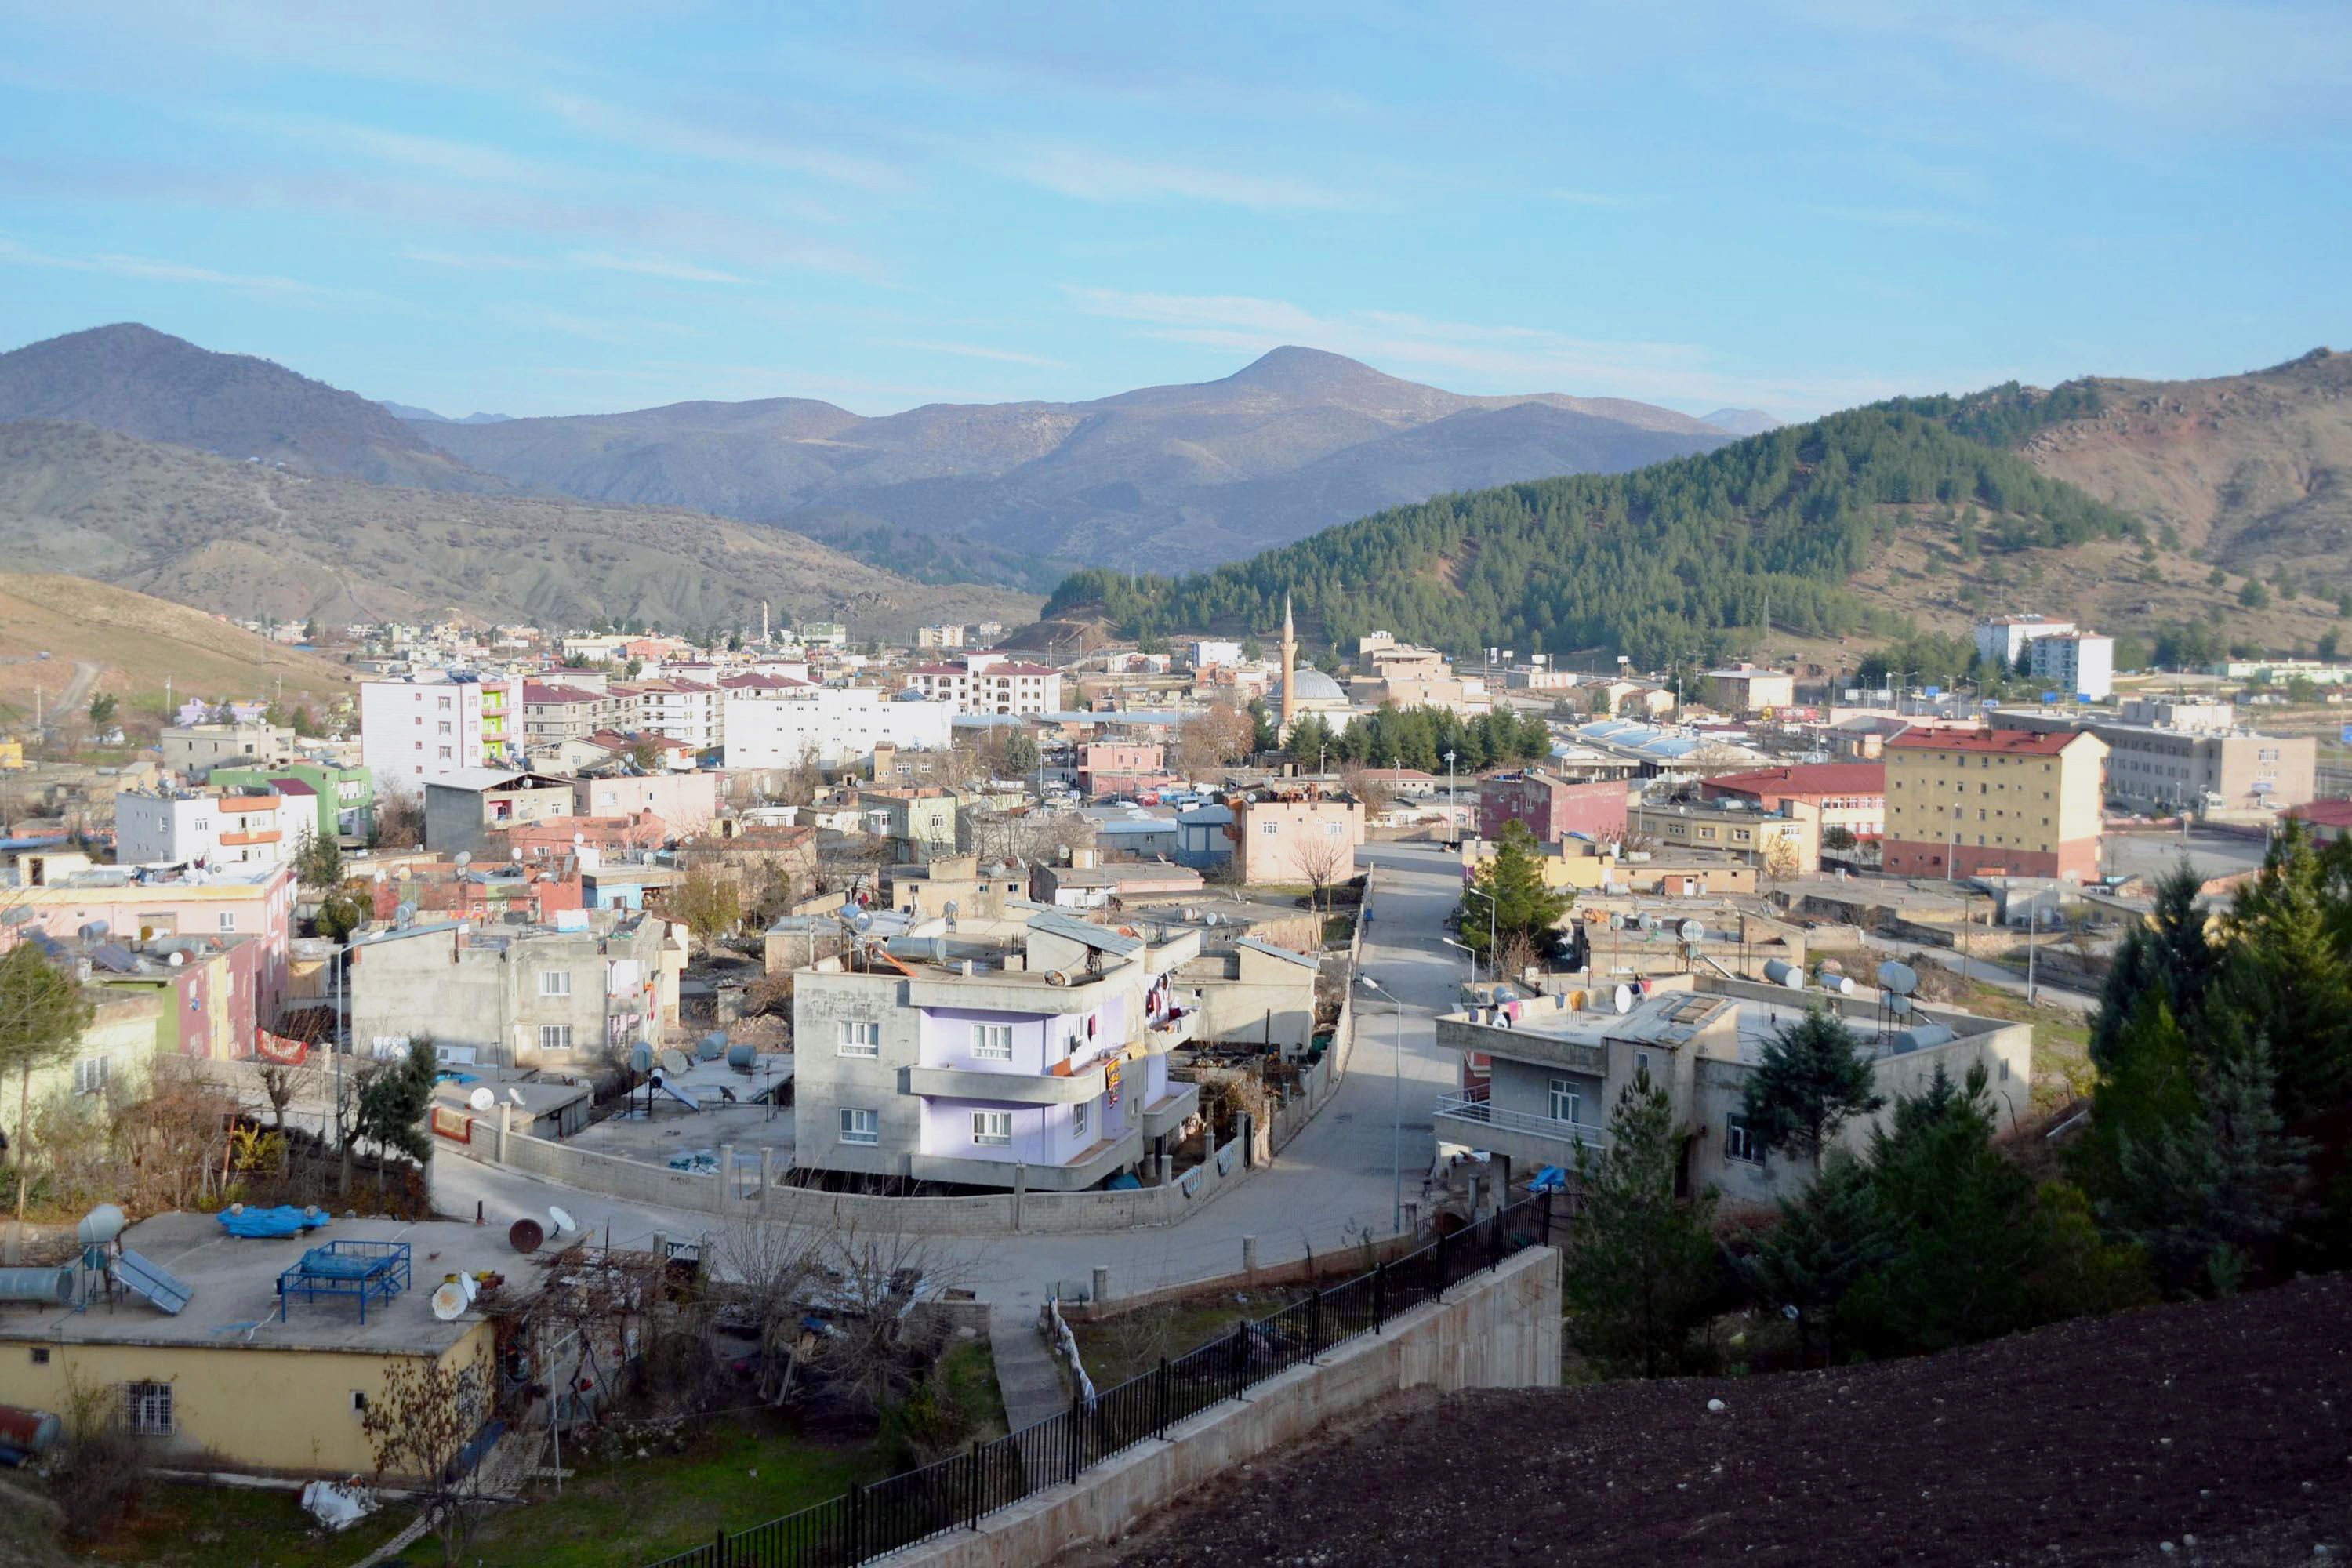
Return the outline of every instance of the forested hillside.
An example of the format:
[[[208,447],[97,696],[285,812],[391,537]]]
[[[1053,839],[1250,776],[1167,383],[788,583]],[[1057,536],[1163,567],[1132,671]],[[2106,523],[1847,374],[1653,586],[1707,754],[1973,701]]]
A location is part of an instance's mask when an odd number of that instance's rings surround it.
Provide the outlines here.
[[[1769,614],[1774,626],[1807,636],[1898,630],[1901,617],[1845,587],[1901,526],[1916,524],[1979,548],[2025,550],[2138,533],[2137,520],[2039,471],[2017,456],[1955,432],[1947,421],[2015,438],[2005,426],[2033,424],[2033,412],[2001,389],[1974,398],[1911,400],[1850,411],[1625,475],[1580,475],[1456,495],[1380,513],[1250,560],[1175,580],[1087,571],[1067,578],[1047,603],[1047,616],[1098,616],[1127,635],[1270,628],[1286,592],[1326,642],[1343,646],[1371,628],[1454,650],[1498,642],[1527,650],[1612,647],[1648,667],[1679,657],[1719,658]]]

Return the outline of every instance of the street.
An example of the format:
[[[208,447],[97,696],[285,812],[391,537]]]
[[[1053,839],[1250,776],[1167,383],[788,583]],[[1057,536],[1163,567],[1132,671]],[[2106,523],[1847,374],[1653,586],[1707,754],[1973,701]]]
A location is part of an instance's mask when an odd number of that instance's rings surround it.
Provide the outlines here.
[[[1254,1235],[1264,1265],[1335,1250],[1391,1230],[1400,1155],[1404,1201],[1415,1203],[1434,1154],[1431,1104],[1458,1082],[1458,1056],[1434,1047],[1432,1017],[1451,1005],[1465,971],[1461,958],[1439,942],[1444,918],[1458,900],[1459,877],[1453,861],[1435,849],[1408,845],[1368,846],[1362,862],[1381,866],[1361,968],[1405,1004],[1400,1016],[1382,997],[1359,990],[1356,1043],[1346,1078],[1325,1108],[1265,1169],[1209,1202],[1183,1224],[1170,1227],[1105,1234],[991,1236],[933,1240],[934,1273],[971,1286],[985,1301],[1026,1310],[1055,1289],[1083,1289],[1094,1266],[1108,1266],[1114,1297],[1231,1273],[1242,1267],[1242,1236]],[[608,1226],[615,1245],[641,1244],[656,1232],[677,1237],[696,1236],[718,1224],[711,1216],[621,1204],[449,1154],[436,1154],[431,1173],[436,1207],[455,1216],[471,1215],[478,1200],[494,1226],[559,1205],[600,1238]],[[1402,1022],[1402,1057],[1394,1045]]]

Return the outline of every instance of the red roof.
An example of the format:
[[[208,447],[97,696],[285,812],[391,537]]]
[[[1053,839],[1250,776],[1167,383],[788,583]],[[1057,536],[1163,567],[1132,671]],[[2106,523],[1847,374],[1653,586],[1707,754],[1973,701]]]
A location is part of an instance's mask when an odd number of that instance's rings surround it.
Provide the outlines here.
[[[721,677],[718,685],[728,690],[774,689],[799,689],[812,684],[789,678],[754,674]]]
[[[940,663],[910,667],[906,672],[909,675],[947,676],[961,676],[969,673],[964,667],[950,664]]]
[[[1024,663],[1001,663],[989,666],[981,672],[982,678],[998,675],[1037,677],[1053,675],[1058,672],[1053,668]]]
[[[524,700],[527,703],[591,703],[601,700],[597,694],[572,687],[525,682]]]
[[[2011,730],[1936,732],[1909,732],[1888,740],[1885,744],[1891,748],[2054,756],[2078,741],[2086,738],[2086,732],[2072,731],[2042,732]]]
[[[2319,826],[2341,828],[2352,828],[2352,799],[2314,801],[2290,809],[2288,816]]]
[[[1885,792],[1885,767],[1883,763],[1830,763],[1790,766],[1719,776],[1704,781],[1705,790],[1760,797],[1764,795],[1883,795]]]

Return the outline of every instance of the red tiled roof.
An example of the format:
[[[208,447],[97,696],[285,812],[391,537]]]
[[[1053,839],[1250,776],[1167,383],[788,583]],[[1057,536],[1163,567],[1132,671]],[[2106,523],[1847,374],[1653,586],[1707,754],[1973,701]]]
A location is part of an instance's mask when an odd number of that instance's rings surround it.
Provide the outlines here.
[[[960,676],[969,674],[965,667],[942,663],[910,667],[906,672],[909,675],[950,676]]]
[[[752,674],[721,677],[719,683],[721,688],[730,690],[800,689],[812,684],[783,677]]]
[[[524,700],[527,703],[563,703],[593,702],[601,700],[597,694],[569,686],[542,684],[525,682]]]
[[[1752,795],[1877,795],[1885,794],[1885,767],[1883,763],[1829,763],[1790,766],[1718,776],[1705,781],[1704,787],[1710,791]]]
[[[2306,822],[2325,826],[2352,828],[2352,800],[2318,800],[2291,808],[2288,815]]]
[[[1024,663],[1001,663],[990,666],[982,672],[982,677],[1000,675],[1036,677],[1053,675],[1058,673],[1055,668]]]
[[[2080,731],[2042,732],[2010,730],[1939,732],[1911,732],[1889,739],[1885,744],[1891,748],[2031,755],[2056,755],[2087,734]]]

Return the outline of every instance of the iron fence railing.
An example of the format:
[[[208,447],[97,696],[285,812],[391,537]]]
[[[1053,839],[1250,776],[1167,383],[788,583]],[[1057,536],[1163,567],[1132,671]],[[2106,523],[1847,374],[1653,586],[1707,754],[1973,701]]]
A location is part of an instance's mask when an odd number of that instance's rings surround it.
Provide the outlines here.
[[[1048,1486],[1076,1481],[1085,1469],[1141,1443],[1167,1437],[1172,1426],[1350,1340],[1381,1331],[1393,1318],[1523,1248],[1549,1240],[1552,1200],[1548,1193],[1521,1202],[1336,1285],[1315,1291],[1262,1319],[1239,1321],[1230,1332],[1040,1421],[960,1455],[849,1490],[824,1503],[737,1531],[651,1564],[648,1568],[847,1568],[955,1531],[977,1529],[982,1519]]]

